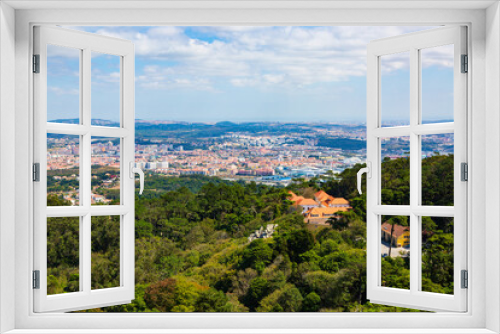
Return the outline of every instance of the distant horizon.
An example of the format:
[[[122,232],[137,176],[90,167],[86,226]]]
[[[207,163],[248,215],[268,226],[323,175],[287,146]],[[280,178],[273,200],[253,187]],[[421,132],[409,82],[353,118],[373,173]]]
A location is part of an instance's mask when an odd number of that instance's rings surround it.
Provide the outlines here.
[[[349,125],[347,124],[365,125],[367,122],[353,121],[352,122],[346,121],[338,122],[322,120],[308,121],[294,121],[272,120],[246,120],[242,121],[230,120],[220,120],[200,121],[196,121],[168,119],[146,119],[136,118],[135,121],[144,122],[158,122],[167,124],[168,123],[173,124],[177,123],[198,124],[210,124],[231,123],[235,124],[256,123],[275,123],[292,124],[296,123],[303,124],[318,124]],[[58,118],[56,119],[48,120],[48,122],[53,123],[64,121],[73,121],[74,123],[79,122],[79,118]],[[91,121],[101,121],[116,124],[119,122],[108,119],[96,118],[92,118]]]
[[[307,121],[294,121],[272,120],[247,120],[243,121],[229,120],[194,121],[169,119],[146,119],[136,118],[135,121],[144,122],[157,122],[167,124],[180,124],[184,123],[189,124],[209,124],[214,125],[222,123],[244,124],[249,123],[267,123],[290,124],[319,124],[342,125],[366,125],[366,121],[339,121],[339,122],[323,120]],[[48,120],[48,122],[68,121],[79,122],[79,118],[57,118],[59,119]],[[91,121],[99,121],[108,122],[116,125],[119,122],[113,120],[98,118],[92,118]],[[436,119],[431,121],[438,123],[453,122],[453,119]],[[395,120],[391,122],[386,122],[383,124],[392,124],[396,125],[405,122],[404,120]]]

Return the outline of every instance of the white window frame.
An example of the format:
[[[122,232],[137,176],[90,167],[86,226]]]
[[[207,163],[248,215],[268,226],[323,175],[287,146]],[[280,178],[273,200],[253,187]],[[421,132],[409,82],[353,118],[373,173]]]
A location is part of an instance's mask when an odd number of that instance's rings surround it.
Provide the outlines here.
[[[299,1],[287,4],[272,2],[247,5],[246,9],[229,8],[221,9],[226,5],[212,1],[202,4],[165,3],[169,8],[147,10],[147,6],[163,6],[149,1],[134,5],[145,10],[127,9],[103,10],[95,7],[117,6],[111,2],[82,1],[75,4],[56,2],[11,2],[1,4],[0,29],[2,48],[0,63],[2,74],[0,92],[2,96],[0,117],[15,129],[15,147],[3,136],[14,131],[0,133],[1,157],[16,160],[11,165],[0,159],[0,179],[2,183],[0,208],[4,209],[9,203],[3,184],[14,185],[3,172],[15,169],[15,229],[2,210],[1,233],[0,263],[2,271],[0,290],[2,298],[0,309],[3,330],[16,329],[15,333],[36,333],[38,329],[55,329],[51,332],[77,333],[76,329],[88,329],[88,333],[123,332],[131,333],[151,329],[166,329],[162,332],[181,332],[180,328],[189,328],[196,332],[236,332],[240,329],[265,329],[273,333],[340,332],[348,328],[350,333],[415,333],[409,328],[419,328],[421,333],[492,333],[500,331],[499,260],[500,175],[499,171],[500,155],[499,117],[500,101],[497,93],[500,89],[500,13],[498,3],[466,1],[444,2],[397,2],[398,9],[390,9],[396,4],[384,2],[338,2],[315,4]],[[26,199],[32,194],[31,172],[32,140],[32,78],[29,72],[32,40],[31,30],[34,24],[102,25],[239,25],[402,25],[466,24],[469,28],[469,50],[471,74],[468,79],[470,89],[468,99],[470,113],[468,125],[470,161],[469,205],[468,216],[474,231],[469,226],[468,267],[470,272],[468,293],[469,307],[467,313],[400,314],[144,314],[34,314],[32,301],[30,248],[32,244],[32,202]],[[16,11],[14,24],[12,19],[13,11],[9,5],[35,9]],[[14,40],[11,34],[15,29],[15,62],[12,59]],[[44,8],[55,9],[62,6],[71,7],[60,10],[40,10]],[[489,265],[485,265],[485,253],[491,258]],[[15,101],[7,97],[8,93],[15,94]],[[15,102],[15,120],[7,111],[13,112]],[[15,74],[7,69],[15,64]],[[15,87],[7,85],[15,80]],[[185,6],[181,10],[174,6]],[[0,128],[5,130],[5,122]]]
[[[461,287],[460,279],[462,270],[467,270],[467,240],[466,236],[467,220],[467,182],[461,180],[461,163],[467,163],[467,73],[461,73],[461,56],[467,54],[466,26],[450,26],[437,28],[405,35],[390,37],[370,42],[367,53],[367,162],[370,169],[367,186],[367,298],[374,303],[398,306],[411,306],[421,310],[453,311],[462,312],[466,310],[467,290]],[[422,291],[422,259],[422,229],[421,220],[423,216],[434,217],[454,217],[454,293],[450,295]],[[422,124],[422,111],[421,90],[422,84],[421,49],[453,44],[453,81],[454,121],[445,123]],[[422,204],[422,171],[421,136],[429,134],[454,134],[454,206],[430,206]],[[382,271],[380,251],[381,229],[381,219],[383,215],[401,215],[409,217],[410,227],[410,286],[408,290],[381,286]],[[381,100],[382,80],[381,67],[383,56],[407,51],[409,55],[409,124],[405,126],[383,126],[382,121],[383,112]],[[381,155],[381,138],[394,138],[408,136],[410,140],[410,182],[409,205],[383,205],[381,195],[382,186],[381,181],[382,162]]]
[[[135,130],[134,97],[135,75],[134,46],[130,41],[51,26],[34,26],[34,53],[39,56],[39,73],[33,74],[34,92],[34,142],[33,146],[34,162],[39,164],[39,182],[33,183],[34,218],[33,222],[34,234],[34,270],[39,270],[39,289],[34,289],[34,312],[70,311],[130,303],[135,297],[135,258],[134,254],[135,238],[135,205],[134,180],[130,173],[135,160]],[[80,99],[79,124],[71,124],[47,122],[47,44],[78,50],[80,54],[79,93]],[[47,295],[47,217],[70,217],[79,218],[79,291],[70,293]],[[80,205],[72,206],[47,207],[47,133],[79,136]],[[120,232],[119,255],[120,263],[119,286],[111,288],[91,290],[91,234],[92,216],[120,216]],[[91,75],[92,51],[119,57],[120,66],[119,127],[111,127],[91,125]],[[91,141],[94,136],[120,139],[120,205],[91,205],[91,176],[92,145]]]

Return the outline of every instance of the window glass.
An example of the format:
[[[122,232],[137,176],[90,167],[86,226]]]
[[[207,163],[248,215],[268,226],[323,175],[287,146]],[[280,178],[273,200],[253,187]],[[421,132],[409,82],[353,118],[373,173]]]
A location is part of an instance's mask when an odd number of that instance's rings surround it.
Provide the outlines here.
[[[121,255],[120,248],[120,216],[92,216],[91,219],[92,230],[91,234],[92,238],[91,245],[92,253],[91,264],[91,285],[93,290],[116,287],[120,287],[120,259]]]
[[[422,124],[433,123],[454,122],[454,45],[446,45],[437,47],[424,49],[420,50],[421,72],[421,114]]]
[[[410,289],[410,217],[406,216],[381,216],[381,286],[402,289]]]
[[[50,134],[50,132],[47,136],[47,206],[77,206],[80,202],[80,137],[73,135]]]
[[[447,217],[421,217],[422,231],[422,291],[449,294],[454,294],[454,222],[453,218]]]
[[[380,92],[381,104],[381,122],[382,126],[405,126],[410,124],[410,76],[409,72],[410,52],[396,53],[398,54],[385,55],[380,57],[381,93]]]
[[[91,124],[102,126],[120,126],[121,104],[121,57],[113,55],[109,55],[96,52],[92,52],[91,69],[92,67],[91,78]]]
[[[425,135],[421,136],[422,163],[422,205],[447,206],[454,206],[454,172],[455,168],[454,163],[454,134],[440,134],[438,135]]]
[[[47,45],[47,118],[48,122],[80,124],[80,60],[81,50],[54,45]]]
[[[80,261],[79,257],[80,243],[79,237],[80,227],[80,217],[53,217],[47,219],[47,294],[50,295],[74,292],[79,291],[80,273],[79,269]]]
[[[120,138],[104,137],[92,137],[92,142],[91,146],[92,154],[92,173],[91,188],[92,186],[91,201],[92,205],[120,205],[120,171],[121,165],[120,152],[121,142]]]
[[[410,205],[410,139],[407,135],[403,137],[392,137],[380,138],[381,148],[381,200],[382,205]]]

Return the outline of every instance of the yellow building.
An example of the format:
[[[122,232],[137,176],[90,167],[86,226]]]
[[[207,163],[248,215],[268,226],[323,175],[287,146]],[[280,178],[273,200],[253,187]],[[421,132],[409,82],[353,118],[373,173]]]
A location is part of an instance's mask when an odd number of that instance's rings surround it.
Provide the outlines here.
[[[407,227],[395,224],[393,228],[390,223],[383,223],[381,227],[382,236],[382,240],[388,243],[391,241],[391,229],[394,228],[392,235],[392,247],[409,247],[410,243],[410,227]]]

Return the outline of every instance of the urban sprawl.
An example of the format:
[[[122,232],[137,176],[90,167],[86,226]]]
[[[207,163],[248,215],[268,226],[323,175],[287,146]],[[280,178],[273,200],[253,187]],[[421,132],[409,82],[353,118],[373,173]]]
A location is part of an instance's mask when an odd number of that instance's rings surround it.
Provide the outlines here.
[[[234,124],[229,122],[213,124],[193,124],[155,121],[140,121],[136,127],[135,164],[147,173],[167,176],[196,175],[216,176],[223,179],[251,181],[278,186],[287,186],[294,178],[331,177],[356,164],[365,162],[366,156],[366,135],[365,126],[353,125],[298,123],[291,124],[265,123]],[[80,145],[79,136],[49,135],[47,141],[47,169],[56,181],[79,181]],[[105,196],[97,194],[96,189],[101,187],[119,190],[120,139],[99,137],[92,140],[92,171],[106,167],[105,177],[92,176],[94,180],[99,179],[100,182],[93,182],[93,202],[109,202]],[[431,156],[437,152],[453,153],[453,135],[432,135],[422,139],[422,157]],[[395,159],[409,154],[409,138],[385,138],[381,140],[383,158]],[[74,203],[78,202],[78,189],[65,189],[63,196]],[[75,170],[74,174],[64,173],[57,175],[60,170]]]

